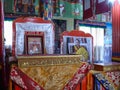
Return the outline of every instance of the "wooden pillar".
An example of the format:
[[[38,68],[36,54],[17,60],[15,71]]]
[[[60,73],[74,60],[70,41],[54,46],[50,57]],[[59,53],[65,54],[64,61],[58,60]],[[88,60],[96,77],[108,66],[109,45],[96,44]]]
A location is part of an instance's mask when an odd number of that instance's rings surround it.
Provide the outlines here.
[[[0,0],[0,59],[1,57],[0,61],[0,63],[2,58],[3,60],[3,40],[4,42],[3,37],[3,28],[4,24],[3,23],[4,19],[2,18],[4,18],[3,11],[3,5],[2,0]]]
[[[0,88],[1,86],[3,90],[6,90],[6,80],[5,67],[5,55],[4,42],[4,17],[3,4],[4,0],[0,0],[0,63],[2,67],[1,70],[0,75],[1,73],[1,77],[0,78],[2,78],[2,80],[0,82],[2,82],[0,86]]]
[[[112,34],[112,56],[115,57],[120,57],[120,5],[118,1],[119,0],[115,0],[115,2],[112,8],[112,31],[113,29]]]
[[[44,14],[44,4],[43,0],[39,0],[39,9],[40,17],[43,18]]]

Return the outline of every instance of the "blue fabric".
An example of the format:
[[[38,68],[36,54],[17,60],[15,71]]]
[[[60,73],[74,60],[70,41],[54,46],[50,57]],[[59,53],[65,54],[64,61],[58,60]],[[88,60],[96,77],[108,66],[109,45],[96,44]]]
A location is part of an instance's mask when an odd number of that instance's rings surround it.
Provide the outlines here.
[[[97,85],[97,89],[95,90],[100,90],[99,86],[100,88],[100,84],[101,84],[104,86],[105,90],[114,90],[114,89],[110,82],[106,79],[104,75],[100,73],[96,73],[95,75],[94,73],[95,78],[95,82]]]

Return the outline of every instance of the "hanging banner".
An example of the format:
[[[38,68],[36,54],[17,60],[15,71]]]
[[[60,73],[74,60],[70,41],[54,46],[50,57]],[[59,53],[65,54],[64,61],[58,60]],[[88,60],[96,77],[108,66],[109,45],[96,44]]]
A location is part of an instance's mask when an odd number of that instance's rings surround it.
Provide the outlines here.
[[[44,19],[47,20],[51,20],[51,19],[53,15],[52,16],[53,12],[53,6],[52,8],[53,4],[51,0],[45,0],[44,3]]]
[[[108,0],[96,0],[95,8],[96,6],[95,14],[99,14],[104,13],[110,11],[110,6],[109,8]]]
[[[85,19],[89,18],[93,16],[93,0],[83,0],[83,19]]]

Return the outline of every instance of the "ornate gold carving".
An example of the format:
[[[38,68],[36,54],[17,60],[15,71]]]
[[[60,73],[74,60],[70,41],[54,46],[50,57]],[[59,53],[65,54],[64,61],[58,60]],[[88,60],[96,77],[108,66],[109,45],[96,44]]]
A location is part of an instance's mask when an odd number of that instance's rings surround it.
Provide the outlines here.
[[[25,67],[38,66],[42,66],[57,65],[62,65],[77,64],[82,63],[81,60],[81,55],[59,55],[57,56],[21,56],[17,57],[18,61],[18,66],[21,67]]]

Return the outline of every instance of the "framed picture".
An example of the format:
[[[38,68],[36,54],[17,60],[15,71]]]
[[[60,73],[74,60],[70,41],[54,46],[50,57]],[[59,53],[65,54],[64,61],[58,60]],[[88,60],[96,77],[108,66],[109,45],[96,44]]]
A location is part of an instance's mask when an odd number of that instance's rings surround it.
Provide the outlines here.
[[[29,55],[38,54],[43,54],[43,38],[39,36],[28,36],[27,39],[27,45],[28,49],[27,47],[27,52]]]
[[[31,55],[44,54],[44,46],[43,33],[38,33],[34,32],[36,33],[30,32],[32,33],[28,32],[27,33],[25,37],[26,41],[25,39],[25,50],[26,54]]]
[[[92,62],[92,38],[91,37],[87,37],[75,36],[63,36],[63,49],[62,47],[63,52],[62,50],[63,54],[78,54],[83,56],[85,58],[83,59],[89,62]]]

